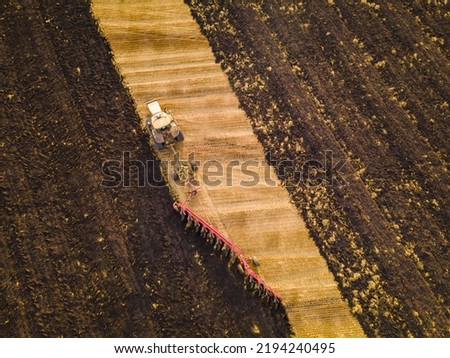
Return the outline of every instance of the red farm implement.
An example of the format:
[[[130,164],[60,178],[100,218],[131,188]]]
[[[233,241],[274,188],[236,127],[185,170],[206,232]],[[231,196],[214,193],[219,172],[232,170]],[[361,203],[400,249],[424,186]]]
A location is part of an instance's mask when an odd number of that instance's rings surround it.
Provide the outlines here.
[[[186,205],[186,203],[175,202],[173,205],[174,209],[181,215],[182,220],[187,222],[187,226],[191,227],[218,251],[222,252],[224,256],[229,258],[231,263],[237,262],[238,270],[244,275],[245,285],[263,299],[273,304],[276,309],[282,301],[281,297],[267,285],[257,273],[253,271],[250,265],[241,250],[225,236],[202,218]]]

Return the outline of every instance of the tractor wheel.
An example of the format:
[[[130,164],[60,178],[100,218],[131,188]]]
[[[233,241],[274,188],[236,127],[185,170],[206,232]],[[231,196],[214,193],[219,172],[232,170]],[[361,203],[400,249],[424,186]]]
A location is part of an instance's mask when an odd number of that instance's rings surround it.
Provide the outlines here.
[[[162,143],[158,143],[153,137],[153,142],[155,146],[158,150],[160,150],[164,148],[164,144]]]
[[[148,116],[146,118],[146,129],[149,135],[151,135],[151,118],[152,117]]]
[[[184,140],[184,136],[182,132],[180,130],[178,136],[175,137],[176,141],[180,142]]]

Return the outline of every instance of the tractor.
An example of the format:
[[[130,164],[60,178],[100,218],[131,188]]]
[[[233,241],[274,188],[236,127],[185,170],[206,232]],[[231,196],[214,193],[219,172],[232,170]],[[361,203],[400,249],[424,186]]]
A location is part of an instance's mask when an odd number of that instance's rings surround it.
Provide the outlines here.
[[[153,100],[146,102],[146,104],[152,116],[147,116],[146,121],[146,127],[148,132],[151,137],[154,144],[157,149],[163,149],[165,145],[169,146],[176,142],[180,142],[184,140],[184,136],[182,132],[170,111],[166,109],[162,110],[157,100]]]

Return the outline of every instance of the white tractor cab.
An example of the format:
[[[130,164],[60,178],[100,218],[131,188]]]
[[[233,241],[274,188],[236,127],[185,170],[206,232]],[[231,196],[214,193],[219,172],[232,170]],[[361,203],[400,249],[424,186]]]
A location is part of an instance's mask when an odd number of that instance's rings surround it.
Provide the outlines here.
[[[165,145],[169,145],[175,142],[180,142],[184,140],[184,136],[170,111],[166,110],[167,109],[162,110],[157,100],[151,100],[146,103],[151,115],[146,117],[146,125],[148,132],[152,139],[157,149],[163,149]]]

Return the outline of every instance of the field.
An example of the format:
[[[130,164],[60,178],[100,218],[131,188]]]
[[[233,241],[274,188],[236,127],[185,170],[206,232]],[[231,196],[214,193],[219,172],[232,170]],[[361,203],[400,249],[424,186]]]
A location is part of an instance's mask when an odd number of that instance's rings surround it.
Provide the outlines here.
[[[197,195],[188,203],[189,207],[223,233],[249,257],[257,259],[259,266],[252,268],[283,298],[290,323],[295,335],[303,337],[358,337],[364,335],[358,322],[351,313],[348,305],[342,298],[332,275],[286,191],[266,162],[263,148],[253,133],[251,125],[230,86],[227,78],[215,60],[208,43],[190,13],[189,7],[179,0],[151,1],[130,0],[126,2],[94,0],[93,11],[114,52],[114,58],[135,102],[143,122],[149,113],[145,103],[151,98],[156,98],[173,112],[185,135],[185,140],[174,147],[184,161],[193,155],[199,166],[197,177],[200,187]],[[173,193],[182,201],[186,200],[189,189],[168,179]],[[168,148],[157,152],[163,163],[170,163],[175,155]],[[164,166],[169,178],[171,169]]]
[[[276,167],[327,262],[352,310],[369,336],[448,336],[449,288],[449,162],[449,54],[448,50],[449,14],[443,2],[424,6],[378,1],[345,2],[337,1],[302,3],[287,1],[222,2],[215,4],[193,0],[188,2],[216,56],[253,125],[255,133],[269,155],[267,159]]]
[[[300,2],[291,0],[217,1],[135,1],[115,6],[113,1],[94,1],[93,7],[81,0],[67,6],[23,0],[1,4],[0,44],[2,143],[5,153],[2,194],[0,337],[286,337],[294,334],[305,336],[449,337],[449,279],[450,195],[449,154],[450,14],[444,2],[337,1]],[[193,151],[200,162],[265,161],[257,171],[277,175],[275,186],[259,184],[249,189],[235,184],[243,179],[237,169],[223,179],[231,185],[203,186],[191,205],[260,262],[259,274],[285,298],[285,306],[275,309],[242,287],[242,276],[191,230],[185,230],[172,208],[173,197],[186,198],[186,188],[168,185],[164,163],[172,158],[167,151],[155,153],[142,127],[147,96],[156,96],[175,111],[187,138],[178,148],[184,157]],[[102,186],[104,161],[121,159],[121,186]],[[140,162],[149,164],[149,183],[139,186]],[[200,27],[193,29],[187,18],[188,8]]]
[[[0,297],[1,317],[0,336],[5,337],[229,337],[288,336],[291,331],[282,308],[275,310],[242,288],[242,278],[223,261],[197,236],[185,231],[172,207],[172,198],[167,187],[137,186],[110,188],[101,186],[103,161],[119,157],[128,150],[132,159],[144,162],[156,159],[140,126],[140,119],[113,63],[109,45],[99,33],[88,6],[82,1],[70,6],[50,5],[43,7],[32,1],[2,3],[0,48],[2,78],[1,99],[2,137],[6,159],[2,184],[2,235],[0,255],[2,293]],[[155,183],[162,176],[156,164],[153,172]],[[124,174],[132,163],[125,163]],[[131,171],[133,181],[137,173]]]

